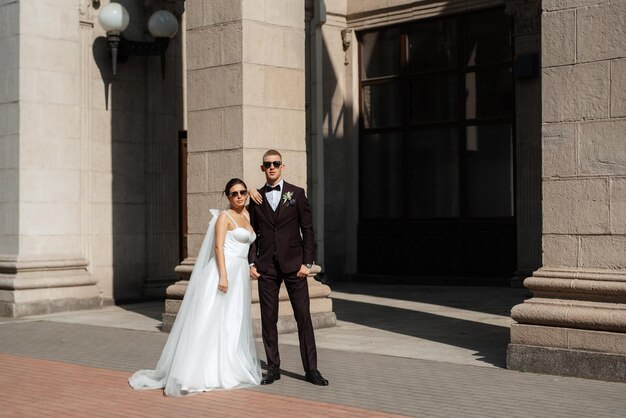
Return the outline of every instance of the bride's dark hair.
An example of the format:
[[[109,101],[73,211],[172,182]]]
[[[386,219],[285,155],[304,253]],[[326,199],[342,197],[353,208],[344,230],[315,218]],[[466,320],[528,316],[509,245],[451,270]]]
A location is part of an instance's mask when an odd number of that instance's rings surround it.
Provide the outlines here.
[[[224,190],[223,194],[227,196],[229,195],[229,192],[232,187],[238,184],[241,184],[247,191],[247,186],[244,181],[238,178],[231,178],[227,183]]]

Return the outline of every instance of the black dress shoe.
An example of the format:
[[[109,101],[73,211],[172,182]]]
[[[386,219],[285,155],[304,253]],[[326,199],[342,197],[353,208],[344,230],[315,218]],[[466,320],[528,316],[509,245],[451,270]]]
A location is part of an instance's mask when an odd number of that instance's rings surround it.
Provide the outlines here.
[[[320,373],[317,369],[312,369],[308,371],[307,371],[305,375],[305,380],[315,385],[322,386],[327,386],[329,383]]]
[[[268,369],[266,376],[261,380],[260,384],[263,385],[267,385],[272,384],[275,380],[280,380],[281,376],[280,371],[279,369]]]

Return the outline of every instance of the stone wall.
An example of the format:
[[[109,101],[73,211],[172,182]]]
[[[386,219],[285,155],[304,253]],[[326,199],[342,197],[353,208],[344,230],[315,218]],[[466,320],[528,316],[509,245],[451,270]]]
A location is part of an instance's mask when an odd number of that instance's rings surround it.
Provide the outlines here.
[[[2,181],[11,181],[12,187],[2,187],[2,205],[7,205],[0,222],[0,315],[17,316],[101,306],[103,302],[131,300],[160,295],[175,277],[173,270],[178,261],[177,143],[179,130],[183,129],[182,82],[180,36],[173,41],[168,52],[167,79],[162,81],[158,59],[132,57],[125,63],[119,63],[117,77],[111,75],[111,60],[104,33],[97,21],[98,10],[110,2],[104,1],[94,8],[91,1],[57,0],[0,1],[0,68],[10,70],[1,78],[0,101],[10,98],[12,105],[0,111],[0,129],[12,135],[3,141],[2,166],[14,168]],[[145,27],[148,11],[141,2],[122,1],[132,17],[125,37],[135,40],[147,40]]]
[[[545,265],[585,268],[625,269],[626,227],[624,184],[626,180],[626,150],[624,143],[626,132],[626,96],[624,88],[626,77],[626,47],[623,41],[626,30],[625,12],[626,2],[616,1],[558,2],[544,2],[545,36],[543,46],[544,76],[544,165],[544,249]]]
[[[189,87],[188,105],[189,115],[189,173],[188,192],[189,214],[189,253],[196,255],[210,219],[209,208],[225,208],[228,202],[222,195],[224,185],[231,177],[241,177],[251,188],[264,185],[264,176],[260,169],[262,155],[265,150],[275,148],[282,152],[286,166],[285,180],[304,187],[306,183],[305,113],[304,106],[304,8],[301,2],[289,1],[275,2],[235,1],[225,0],[211,5],[202,1],[187,1],[189,49],[188,53],[187,72]]]
[[[623,41],[626,34],[626,1],[588,0],[571,1],[545,0],[543,4],[542,30],[543,101],[543,266],[523,283],[534,292],[534,297],[513,309],[512,317],[519,323],[512,327],[512,343],[509,349],[509,368],[624,381],[624,375],[615,367],[624,363],[626,332],[623,319],[626,315],[626,151],[624,144],[626,137],[626,96],[623,88],[626,78],[626,47]]]
[[[184,35],[184,26],[170,43],[167,53],[165,75],[162,79],[159,57],[130,57],[127,62],[118,62],[117,76],[111,74],[111,58],[106,46],[106,34],[97,21],[98,10],[92,10],[90,42],[87,46],[90,79],[88,116],[92,134],[88,170],[90,174],[90,199],[91,271],[97,279],[104,298],[109,300],[126,301],[138,300],[147,297],[163,297],[166,287],[177,278],[173,270],[179,261],[178,248],[179,231],[178,218],[179,201],[178,170],[178,132],[185,129],[183,86],[185,76],[182,64]],[[147,19],[154,10],[167,7],[168,2],[155,2],[151,8],[144,8],[144,2],[122,1],[132,19],[124,35],[129,39],[143,41],[152,40],[146,29]],[[100,9],[109,2],[102,2]]]
[[[176,268],[183,279],[168,288],[163,322],[165,331],[169,331],[187,287],[187,278],[191,271],[211,217],[209,208],[227,209],[228,201],[222,194],[224,185],[232,177],[242,178],[250,188],[263,186],[265,179],[260,167],[264,151],[271,148],[281,151],[286,168],[284,177],[287,181],[305,188],[307,183],[307,162],[305,128],[305,1],[281,0],[223,0],[210,3],[203,0],[187,0],[188,27],[187,74],[188,79],[189,161],[188,201],[189,207],[189,257]],[[309,278],[312,317],[315,327],[331,326],[335,324],[328,288]],[[282,291],[279,309],[279,332],[295,332],[295,324],[286,293]],[[259,324],[258,285],[252,282],[253,318],[257,332]]]
[[[3,45],[3,50],[18,58],[13,63],[13,104],[19,110],[7,116],[7,126],[14,126],[15,147],[11,162],[15,168],[14,199],[13,233],[9,238],[18,244],[0,256],[0,315],[17,316],[54,310],[61,305],[78,307],[99,306],[101,299],[94,280],[85,269],[88,264],[84,238],[86,222],[84,209],[86,205],[82,188],[86,178],[82,169],[82,153],[80,105],[80,33],[77,2],[66,0],[53,3],[26,0],[4,6],[5,18],[19,23],[19,29],[13,23],[8,26],[16,35],[12,45]]]
[[[16,254],[18,250],[19,191],[19,106],[17,101],[19,96],[19,5],[17,1],[1,0],[0,5],[0,60],[0,254],[8,256]],[[8,261],[0,258],[0,263]]]

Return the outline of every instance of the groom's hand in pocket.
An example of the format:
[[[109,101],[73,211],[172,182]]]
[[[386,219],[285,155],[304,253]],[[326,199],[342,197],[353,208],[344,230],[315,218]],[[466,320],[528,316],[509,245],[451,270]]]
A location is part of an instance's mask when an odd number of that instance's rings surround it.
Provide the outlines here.
[[[302,278],[307,278],[310,272],[310,269],[306,267],[306,265],[302,264],[304,265],[301,265],[300,269],[297,274],[297,277]]]

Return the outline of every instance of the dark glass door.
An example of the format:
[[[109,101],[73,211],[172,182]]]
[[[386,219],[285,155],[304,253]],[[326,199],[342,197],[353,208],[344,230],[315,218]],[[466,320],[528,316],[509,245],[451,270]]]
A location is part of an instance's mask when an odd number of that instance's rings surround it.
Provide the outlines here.
[[[514,201],[514,101],[511,69],[512,49],[510,18],[498,9],[417,22],[359,33],[361,105],[360,134],[360,212],[358,249],[360,274],[404,276],[406,281],[437,281],[436,277],[508,277],[516,268]]]

